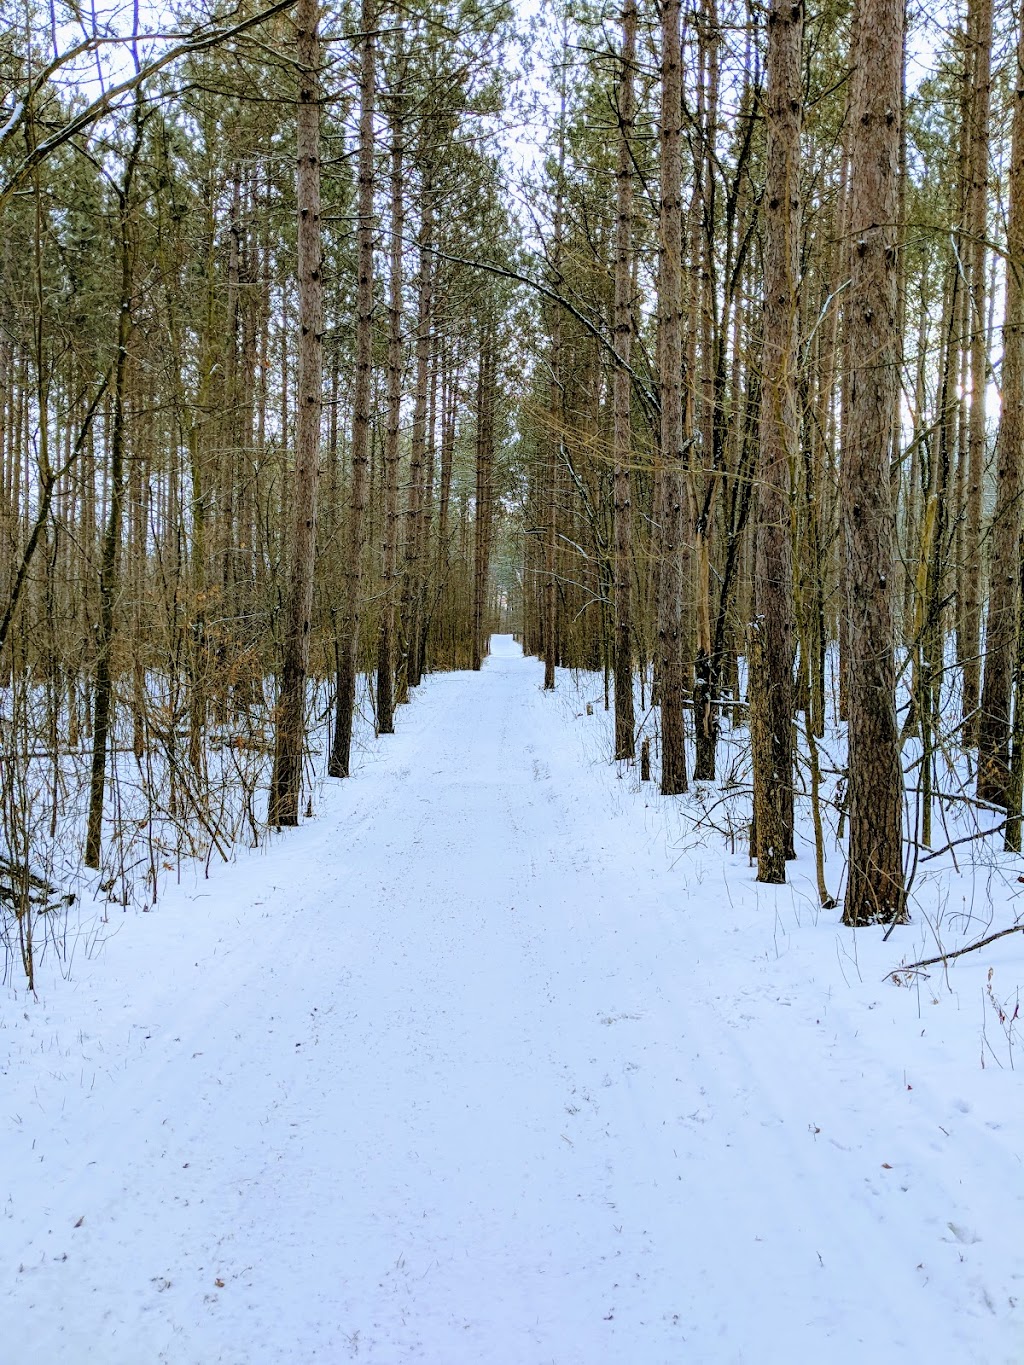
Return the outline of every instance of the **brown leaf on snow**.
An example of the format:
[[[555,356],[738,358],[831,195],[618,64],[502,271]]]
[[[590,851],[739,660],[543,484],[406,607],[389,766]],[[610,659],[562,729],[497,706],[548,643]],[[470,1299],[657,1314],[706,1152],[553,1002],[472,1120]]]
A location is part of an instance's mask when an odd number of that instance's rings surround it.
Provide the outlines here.
[[[222,1279],[218,1278],[215,1281],[215,1286],[219,1288],[225,1287],[225,1283]]]

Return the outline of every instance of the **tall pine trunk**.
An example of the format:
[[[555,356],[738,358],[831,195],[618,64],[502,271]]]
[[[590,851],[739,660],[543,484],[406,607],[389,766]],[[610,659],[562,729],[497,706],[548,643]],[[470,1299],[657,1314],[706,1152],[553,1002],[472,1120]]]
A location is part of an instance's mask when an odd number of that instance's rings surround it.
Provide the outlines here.
[[[1022,451],[1024,444],[1024,282],[1020,276],[1024,266],[1024,14],[1022,10],[1016,70],[1007,231],[1007,260],[1003,346],[1001,419],[998,440],[997,490],[992,529],[992,550],[984,676],[978,732],[978,797],[1004,807],[1009,805],[1010,763],[1011,692],[1017,649],[1020,539],[1024,506]]]
[[[399,442],[402,392],[403,348],[402,323],[402,266],[404,226],[404,132],[400,91],[396,91],[391,117],[391,225],[389,303],[389,327],[386,400],[387,414],[383,470],[383,527],[381,603],[376,685],[378,734],[394,733],[396,590],[399,513]],[[397,83],[404,79],[404,63],[398,62]]]
[[[667,796],[682,793],[688,789],[683,705],[685,689],[682,622],[685,513],[684,380],[682,350],[683,304],[682,145],[682,66],[679,0],[665,0],[662,6],[661,177],[659,296],[659,350],[661,419],[657,501],[658,536],[657,619],[657,677],[661,716],[661,792]]]
[[[977,731],[976,709],[979,701],[981,612],[983,597],[984,560],[982,550],[982,501],[986,446],[987,334],[986,301],[986,229],[988,212],[990,107],[993,0],[970,0],[968,16],[968,52],[971,74],[968,143],[969,147],[965,251],[969,289],[965,304],[969,328],[970,411],[968,425],[967,484],[964,529],[964,560],[961,571],[961,630],[960,653],[963,663],[963,714],[967,721],[965,736],[969,744]]]
[[[487,602],[493,509],[495,366],[495,345],[494,324],[488,312],[481,320],[477,399],[476,477],[474,531],[474,551],[472,668],[479,671],[487,651]]]
[[[358,203],[356,325],[356,363],[351,450],[352,471],[345,541],[343,600],[336,644],[335,727],[327,773],[334,778],[349,777],[359,641],[362,543],[367,499],[370,456],[373,313],[374,161],[375,49],[376,0],[362,0],[360,23],[361,38],[360,111],[358,142]]]
[[[421,679],[420,662],[420,639],[424,605],[424,525],[427,440],[434,268],[433,245],[433,197],[429,175],[425,174],[421,190],[423,198],[420,247],[415,355],[415,390],[410,448],[409,486],[405,515],[406,519],[401,617],[402,658],[398,682],[398,701],[409,702],[409,688],[418,686]]]
[[[632,759],[635,755],[635,722],[632,685],[633,663],[632,576],[631,377],[628,368],[632,346],[633,170],[631,141],[635,116],[634,70],[636,58],[637,7],[634,0],[626,0],[622,18],[621,72],[618,88],[619,145],[618,149],[613,330],[617,355],[622,363],[616,364],[613,376],[614,431],[613,436],[614,476],[613,505],[614,541],[614,649],[615,759]]]
[[[107,752],[114,711],[112,660],[115,625],[115,603],[119,580],[123,514],[126,489],[125,466],[125,408],[129,340],[133,329],[132,306],[135,255],[130,214],[134,178],[142,142],[143,117],[140,98],[136,98],[134,113],[134,134],[118,196],[120,291],[117,328],[117,346],[111,390],[110,499],[102,549],[100,580],[100,609],[94,689],[93,740],[84,865],[98,870],[100,864]]]
[[[890,464],[897,414],[898,301],[897,292],[898,193],[904,12],[902,0],[860,0],[851,98],[849,216],[851,271],[847,302],[848,421],[844,425],[841,471],[841,502],[847,578],[849,801],[849,854],[843,922],[850,925],[906,919],[902,855],[902,777],[895,702],[894,628],[892,615],[894,518],[890,490]]]
[[[320,222],[320,48],[318,30],[319,0],[299,0],[296,11],[299,82],[297,121],[297,217],[299,326],[295,466],[292,480],[290,578],[285,610],[281,682],[276,719],[275,746],[268,819],[275,826],[298,824],[305,736],[305,700],[314,582],[320,431],[322,403],[322,256]]]
[[[764,227],[764,279],[762,370],[754,587],[755,616],[751,628],[750,686],[755,838],[759,882],[784,883],[786,858],[793,855],[792,723],[793,701],[794,620],[790,484],[801,451],[797,394],[800,221],[800,137],[802,121],[802,67],[803,9],[800,0],[775,0],[769,16],[766,111],[767,119],[766,192],[762,207]]]

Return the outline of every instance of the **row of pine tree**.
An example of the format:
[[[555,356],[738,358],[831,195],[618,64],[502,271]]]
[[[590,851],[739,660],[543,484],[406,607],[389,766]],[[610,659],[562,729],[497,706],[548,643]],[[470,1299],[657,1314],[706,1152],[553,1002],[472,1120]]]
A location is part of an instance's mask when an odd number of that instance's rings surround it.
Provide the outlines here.
[[[724,718],[750,730],[753,851],[762,881],[781,882],[794,851],[794,761],[809,765],[817,825],[818,742],[835,722],[846,725],[847,923],[904,918],[907,844],[932,846],[935,801],[995,807],[1018,848],[1022,765],[1021,524],[1024,148],[1020,14],[979,0],[906,24],[896,0],[833,0],[810,15],[798,0],[545,5],[530,19],[503,3],[368,0],[327,11],[315,0],[179,11],[172,36],[119,31],[117,14],[27,3],[0,37],[0,650],[3,934],[32,972],[34,920],[51,909],[73,845],[110,895],[157,885],[161,865],[301,818],[311,746],[334,778],[350,773],[354,716],[361,707],[383,735],[426,671],[480,667],[493,628],[514,629],[546,666],[602,670],[615,718],[615,759],[636,758],[639,698],[657,705],[654,753],[664,794],[715,781]],[[919,795],[913,829],[904,816],[908,785]]]

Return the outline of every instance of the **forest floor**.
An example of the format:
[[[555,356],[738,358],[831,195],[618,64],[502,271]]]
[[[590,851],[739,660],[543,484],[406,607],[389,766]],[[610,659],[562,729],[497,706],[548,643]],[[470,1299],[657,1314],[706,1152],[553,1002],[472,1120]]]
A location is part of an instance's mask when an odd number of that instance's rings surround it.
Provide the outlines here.
[[[540,665],[499,636],[482,672],[431,676],[398,718],[399,734],[369,742],[354,780],[323,788],[314,819],[192,882],[166,887],[154,911],[81,926],[78,950],[33,999],[7,987],[0,1012],[0,1360],[26,1365],[266,1365],[363,1360],[395,1365],[676,1365],[1024,1361],[1024,1176],[1017,1022],[994,1007],[1024,976],[1021,935],[899,987],[885,973],[935,949],[934,918],[923,912],[883,944],[880,930],[849,932],[815,904],[811,851],[803,844],[788,887],[758,887],[743,852],[607,760],[607,716],[567,674],[545,695]],[[961,863],[960,880],[943,882],[949,945],[978,937],[978,922],[1013,923],[1014,903]]]

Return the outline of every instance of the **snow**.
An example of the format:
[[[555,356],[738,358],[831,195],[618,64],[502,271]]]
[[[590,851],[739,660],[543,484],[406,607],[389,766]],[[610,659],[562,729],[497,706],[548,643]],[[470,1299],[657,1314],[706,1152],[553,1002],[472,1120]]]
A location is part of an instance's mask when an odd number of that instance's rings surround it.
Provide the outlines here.
[[[444,1365],[675,1365],[679,1362],[1024,1362],[1024,1201],[1015,1021],[994,1011],[1024,977],[1021,935],[898,987],[886,973],[936,949],[925,915],[883,943],[879,929],[850,932],[815,906],[812,853],[803,846],[788,887],[759,887],[737,841],[692,821],[695,797],[664,801],[630,769],[613,764],[598,682],[561,673],[556,694],[542,693],[542,666],[498,636],[482,672],[431,676],[398,718],[399,733],[371,743],[353,780],[324,786],[314,819],[163,893],[154,911],[83,923],[66,982],[51,964],[36,1001],[8,988],[0,1017],[0,1161],[7,1178],[0,1209],[4,1327],[0,1358],[24,1365],[259,1365],[357,1360]],[[959,939],[950,906],[984,874],[960,861],[960,880],[943,870],[945,947],[978,937],[968,915]],[[1013,922],[1014,905],[999,878],[991,882],[995,928]]]

